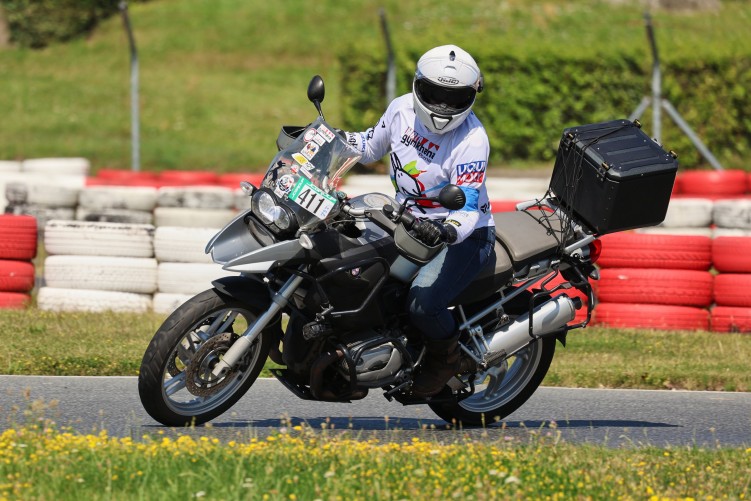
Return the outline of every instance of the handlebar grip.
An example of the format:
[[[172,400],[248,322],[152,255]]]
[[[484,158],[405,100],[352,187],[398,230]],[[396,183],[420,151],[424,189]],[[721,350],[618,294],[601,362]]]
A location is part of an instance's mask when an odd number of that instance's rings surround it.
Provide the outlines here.
[[[395,215],[395,208],[389,204],[383,206],[382,210],[385,215],[395,222],[403,224],[407,229],[411,229],[416,219],[414,215],[407,211],[402,212],[397,218]]]

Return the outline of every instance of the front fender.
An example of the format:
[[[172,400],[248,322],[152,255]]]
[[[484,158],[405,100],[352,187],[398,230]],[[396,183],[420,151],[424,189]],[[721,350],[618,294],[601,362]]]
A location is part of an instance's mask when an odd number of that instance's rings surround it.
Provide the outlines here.
[[[213,281],[212,284],[219,294],[233,298],[246,304],[264,311],[268,308],[271,302],[271,295],[270,290],[266,284],[259,279],[247,276],[226,276]]]

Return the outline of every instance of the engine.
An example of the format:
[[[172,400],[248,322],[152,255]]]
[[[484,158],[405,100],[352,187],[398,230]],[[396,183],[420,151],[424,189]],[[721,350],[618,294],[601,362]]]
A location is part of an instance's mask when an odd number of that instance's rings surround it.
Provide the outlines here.
[[[347,353],[336,366],[341,375],[350,382],[352,371],[350,364],[354,363],[354,371],[358,386],[371,388],[380,387],[394,382],[399,376],[402,369],[411,366],[411,361],[406,349],[407,337],[389,330],[389,333],[382,333],[370,332],[366,339],[362,339],[363,336],[358,336],[360,339],[346,343]]]

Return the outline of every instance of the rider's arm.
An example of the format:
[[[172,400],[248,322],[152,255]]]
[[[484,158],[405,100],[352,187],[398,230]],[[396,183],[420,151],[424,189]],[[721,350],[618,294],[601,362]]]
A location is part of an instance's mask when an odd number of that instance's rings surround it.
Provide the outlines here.
[[[472,233],[480,218],[479,199],[480,193],[485,183],[487,165],[489,154],[489,142],[485,131],[480,127],[472,130],[459,147],[449,166],[451,183],[457,185],[464,191],[466,198],[465,206],[459,210],[450,212],[444,223],[454,225],[457,231],[457,238],[455,243],[459,243]]]

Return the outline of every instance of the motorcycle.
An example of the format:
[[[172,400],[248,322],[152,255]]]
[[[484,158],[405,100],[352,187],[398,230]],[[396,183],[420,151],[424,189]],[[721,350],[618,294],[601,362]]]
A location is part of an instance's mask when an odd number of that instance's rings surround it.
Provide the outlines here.
[[[600,248],[597,232],[578,218],[575,211],[550,190],[543,198],[519,204],[516,211],[493,214],[496,227],[495,257],[450,305],[460,329],[461,369],[437,395],[425,398],[414,397],[409,390],[426,354],[419,335],[409,323],[406,305],[408,287],[420,269],[445,247],[445,242],[427,246],[409,231],[416,219],[410,208],[425,202],[437,203],[450,210],[460,210],[466,201],[460,187],[448,184],[435,198],[408,197],[400,204],[386,194],[370,193],[351,198],[337,189],[342,178],[361,158],[325,119],[320,106],[325,94],[322,78],[315,76],[308,87],[308,98],[318,110],[318,117],[306,127],[283,127],[276,142],[279,149],[259,186],[242,183],[251,208],[238,215],[210,240],[205,249],[222,268],[239,274],[214,280],[212,288],[197,295],[172,312],[155,334],[143,356],[138,383],[140,399],[149,415],[166,426],[198,425],[220,416],[241,398],[254,383],[268,358],[280,367],[270,372],[290,391],[301,399],[344,403],[364,398],[370,390],[380,389],[386,398],[407,405],[426,404],[446,422],[478,427],[502,419],[524,404],[540,385],[551,364],[558,342],[565,346],[568,331],[585,327],[590,322],[595,299],[590,281],[599,277],[595,264]],[[577,310],[586,311],[583,320],[576,322]]]

